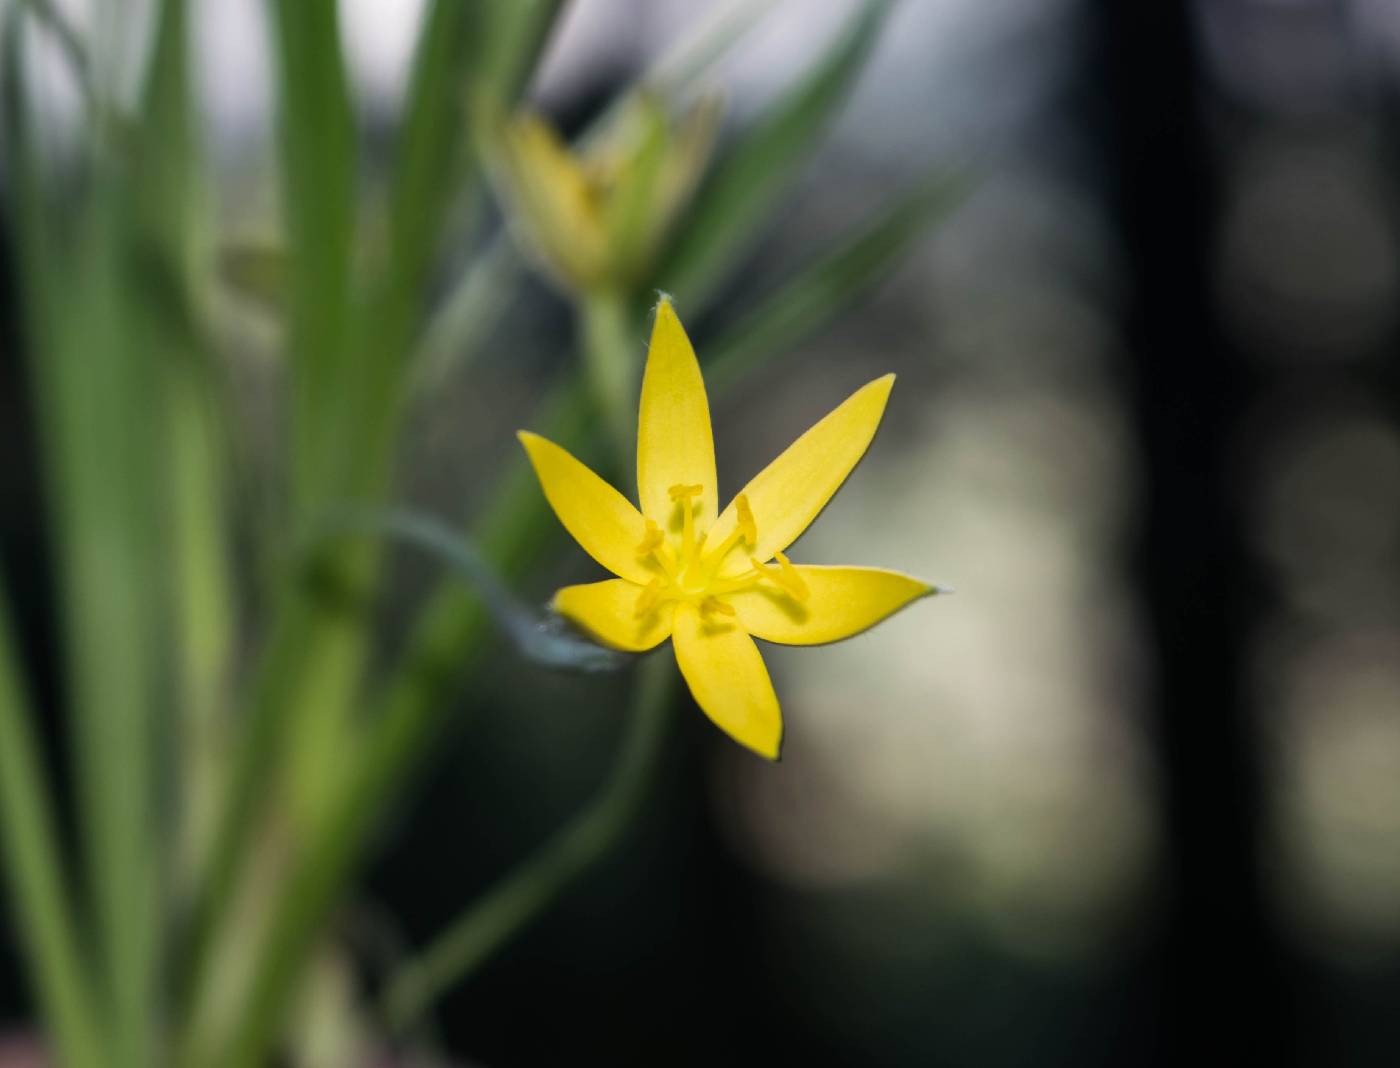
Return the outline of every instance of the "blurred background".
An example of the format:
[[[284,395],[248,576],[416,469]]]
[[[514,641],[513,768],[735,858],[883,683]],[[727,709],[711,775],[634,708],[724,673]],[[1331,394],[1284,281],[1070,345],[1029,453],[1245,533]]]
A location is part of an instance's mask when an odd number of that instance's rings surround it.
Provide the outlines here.
[[[690,329],[697,340],[741,315],[756,291],[932,166],[970,174],[966,200],[869,300],[714,406],[722,496],[733,492],[813,420],[875,373],[900,374],[881,435],[856,474],[799,547],[802,561],[884,564],[957,587],[836,648],[766,649],[788,722],[783,762],[769,767],[721,737],[685,700],[641,822],[551,913],[437,1006],[435,1029],[460,1064],[1169,1065],[1192,1063],[1394,1065],[1400,1035],[1400,8],[1392,0],[904,0],[896,6],[832,136],[766,229],[753,262]],[[502,649],[459,705],[425,782],[383,836],[364,901],[339,920],[373,969],[425,940],[595,793],[618,740],[625,706],[620,679],[540,672]],[[469,376],[447,369],[411,428],[400,496],[433,515],[470,515],[571,345],[568,312],[547,285],[528,277],[515,290]],[[199,77],[226,225],[250,234],[270,225],[272,114],[262,7],[248,0],[196,5]],[[573,0],[528,94],[566,132],[575,131],[711,5],[693,0]],[[6,575],[47,693],[54,670],[40,491],[14,315],[0,334],[0,522]],[[720,144],[819,54],[853,9],[841,0],[799,0],[777,6],[713,75],[729,106]],[[343,31],[369,145],[397,112],[420,5],[408,0],[344,0]],[[406,554],[392,572],[388,634],[409,621],[435,570]],[[30,1015],[13,940],[0,940],[0,1020],[19,1035]],[[521,586],[535,602],[596,569],[570,547]],[[239,370],[255,412],[263,368]]]

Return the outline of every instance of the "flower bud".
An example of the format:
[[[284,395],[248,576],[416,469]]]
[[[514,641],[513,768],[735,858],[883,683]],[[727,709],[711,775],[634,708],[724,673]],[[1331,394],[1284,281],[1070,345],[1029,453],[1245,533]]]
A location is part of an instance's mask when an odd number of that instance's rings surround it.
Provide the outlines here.
[[[656,95],[639,92],[628,98],[608,128],[576,150],[567,145],[544,119],[528,111],[499,125],[488,150],[497,184],[516,232],[552,278],[571,293],[625,289],[643,284],[667,235],[687,205],[708,161],[720,113],[718,98],[704,96],[674,120]]]

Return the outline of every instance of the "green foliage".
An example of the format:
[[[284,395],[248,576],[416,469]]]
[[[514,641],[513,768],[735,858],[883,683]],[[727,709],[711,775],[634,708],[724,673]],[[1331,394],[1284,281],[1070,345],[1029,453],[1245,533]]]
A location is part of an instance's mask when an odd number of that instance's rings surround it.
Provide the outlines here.
[[[328,477],[341,430],[336,415],[344,413],[352,349],[352,264],[358,150],[340,39],[335,0],[272,3],[273,39],[279,88],[282,202],[288,249],[289,333],[288,351],[292,358],[293,500],[301,517],[335,488]]]
[[[940,218],[960,202],[967,188],[964,182],[941,174],[931,176],[843,237],[730,326],[722,335],[706,346],[709,381],[720,391],[736,383],[837,317],[887,275]]]
[[[361,177],[362,144],[333,0],[269,0],[282,232],[264,246],[231,245],[218,229],[190,70],[188,0],[160,0],[134,106],[121,104],[92,82],[89,47],[47,0],[7,8],[3,78],[6,177],[61,607],[65,707],[74,758],[79,857],[69,858],[56,831],[15,640],[0,604],[0,845],[38,1002],[64,1063],[81,1068],[252,1068],[273,1062],[294,1019],[310,961],[334,934],[328,918],[350,896],[382,815],[420,770],[460,687],[482,663],[492,628],[505,629],[521,655],[556,667],[612,668],[619,659],[541,622],[509,587],[551,547],[556,530],[523,463],[508,464],[467,539],[394,508],[392,478],[408,415],[488,337],[526,269],[514,245],[485,227],[478,101],[514,109],[562,7],[558,0],[492,4],[431,0],[424,13],[383,190]],[[629,281],[626,290],[577,296],[582,347],[592,354],[544,399],[532,424],[583,456],[617,464],[629,445],[639,305],[660,284],[696,310],[732,272],[829,125],[868,57],[890,3],[869,0],[820,61],[730,146],[691,201],[679,196],[663,269]],[[506,942],[611,843],[637,803],[659,740],[667,688],[650,675],[641,680],[630,739],[599,801],[388,986],[391,1025],[406,1029],[440,992]],[[713,359],[713,388],[724,391],[813,332],[868,290],[956,199],[957,186],[933,178],[882,209],[699,349]],[[243,592],[236,546],[250,525],[234,499],[227,358],[212,292],[233,287],[280,329],[286,435],[271,538],[276,563],[266,589]],[[639,242],[660,183],[664,119],[776,0],[735,5],[641,79],[659,103],[643,136],[636,196],[609,219],[615,242]],[[68,164],[42,144],[25,91],[24,41],[38,32],[57,41],[87,99],[81,149]],[[376,657],[374,622],[386,545],[399,540],[436,552],[451,568],[391,657]],[[344,507],[367,519],[343,537],[318,536]]]
[[[750,247],[763,222],[805,158],[819,143],[866,61],[891,6],[889,0],[869,0],[832,44],[823,59],[737,139],[707,178],[685,223],[676,236],[668,258],[660,269],[661,287],[675,296],[682,307],[698,308],[708,300],[719,282]]]
[[[79,949],[67,872],[56,846],[55,823],[42,760],[30,720],[33,712],[12,653],[14,642],[7,605],[0,598],[0,834],[6,879],[37,995],[56,1039],[58,1053],[71,1068],[99,1068],[104,1063],[100,1016],[92,990],[88,965]]]
[[[31,722],[32,710],[21,675],[6,597],[0,592],[0,847],[9,894],[38,1000],[63,1061],[74,1068],[100,1068],[108,1016],[99,1004],[92,980],[92,963],[80,948],[74,898],[56,833],[47,778]],[[5,140],[9,151],[8,193],[10,217],[19,221],[23,294],[31,325],[30,345],[50,343],[48,263],[38,230],[43,215],[23,77],[20,17],[12,9],[3,27],[3,92]]]

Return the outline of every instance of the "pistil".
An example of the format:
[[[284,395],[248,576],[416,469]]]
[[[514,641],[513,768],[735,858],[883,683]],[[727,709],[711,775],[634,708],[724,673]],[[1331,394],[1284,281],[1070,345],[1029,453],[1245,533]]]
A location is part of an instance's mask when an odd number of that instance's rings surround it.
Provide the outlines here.
[[[671,501],[680,503],[683,517],[681,559],[681,570],[684,575],[690,563],[695,559],[695,539],[692,498],[699,496],[703,487],[699,484],[690,485],[684,484],[677,484],[670,487],[668,491]]]
[[[764,575],[764,570],[761,565],[756,565],[748,571],[736,576],[711,583],[708,588],[712,594],[719,595],[743,591],[753,587]]]
[[[678,560],[662,529],[654,520],[647,519],[644,535],[636,550],[639,557],[654,557],[666,576],[656,576],[640,591],[635,608],[636,618],[643,618],[667,602],[683,602],[695,605],[704,616],[735,616],[737,610],[722,597],[750,589],[765,580],[796,601],[805,602],[811,593],[798,571],[781,551],[775,552],[776,568],[750,556],[751,569],[741,574],[718,579],[716,573],[731,549],[742,542],[752,549],[757,543],[757,525],[747,497],[741,493],[735,500],[736,525],[727,537],[710,552],[705,552],[706,532],[696,533],[692,501],[702,493],[702,485],[676,484],[668,489],[671,500],[682,508],[681,541]]]

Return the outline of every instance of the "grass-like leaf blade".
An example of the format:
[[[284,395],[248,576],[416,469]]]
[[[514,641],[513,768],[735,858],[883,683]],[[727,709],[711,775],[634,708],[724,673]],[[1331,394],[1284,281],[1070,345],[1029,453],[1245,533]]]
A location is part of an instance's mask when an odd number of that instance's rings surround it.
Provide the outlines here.
[[[691,209],[671,243],[660,275],[661,287],[693,310],[701,307],[762,228],[763,220],[812,149],[818,144],[868,59],[891,5],[890,0],[869,0],[837,37],[822,60],[735,141],[706,178]]]
[[[713,391],[723,391],[836,318],[876,285],[926,233],[928,228],[958,204],[968,188],[963,178],[938,175],[928,178],[848,234],[731,325],[721,336],[705,344],[707,381]]]

